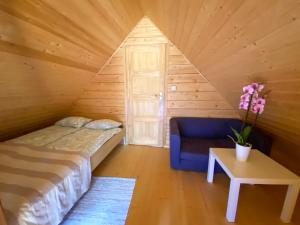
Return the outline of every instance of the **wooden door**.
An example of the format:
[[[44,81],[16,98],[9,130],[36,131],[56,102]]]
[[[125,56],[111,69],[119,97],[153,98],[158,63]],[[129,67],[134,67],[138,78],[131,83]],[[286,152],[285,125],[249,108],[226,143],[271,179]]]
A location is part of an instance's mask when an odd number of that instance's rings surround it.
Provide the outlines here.
[[[165,63],[165,45],[162,44],[158,45],[136,46],[126,46],[126,61],[127,83],[127,138],[129,144],[159,146],[159,147],[163,146],[163,129],[164,99],[164,85]]]

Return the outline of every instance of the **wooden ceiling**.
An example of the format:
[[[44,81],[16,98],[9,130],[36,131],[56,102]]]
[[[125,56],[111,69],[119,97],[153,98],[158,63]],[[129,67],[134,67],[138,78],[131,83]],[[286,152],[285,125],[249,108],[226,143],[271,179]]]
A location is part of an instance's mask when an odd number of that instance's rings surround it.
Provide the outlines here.
[[[255,0],[146,0],[141,0],[141,5],[145,13],[184,54],[233,106],[237,107],[242,86],[250,82],[256,81],[265,83],[268,90],[271,90],[265,112],[259,120],[259,126],[277,135],[298,143],[300,139],[300,8],[300,2],[296,0],[267,0],[261,1]]]
[[[118,47],[126,36],[143,16],[142,12],[135,0],[116,0],[112,1],[92,0],[61,0],[0,0],[0,107],[0,141],[48,125],[68,112],[72,104],[81,94],[84,88],[88,85],[90,80]]]
[[[277,135],[298,143],[300,136],[300,29],[300,5],[299,0],[179,0],[60,0],[0,0],[0,67],[1,71],[0,84],[0,121],[5,125],[1,127],[0,139],[18,130],[25,130],[44,121],[52,121],[57,112],[64,113],[80,94],[91,78],[101,67],[139,20],[146,14],[160,29],[185,55],[211,83],[233,106],[237,106],[242,86],[253,81],[264,82],[271,91],[265,112],[259,121],[259,125]]]

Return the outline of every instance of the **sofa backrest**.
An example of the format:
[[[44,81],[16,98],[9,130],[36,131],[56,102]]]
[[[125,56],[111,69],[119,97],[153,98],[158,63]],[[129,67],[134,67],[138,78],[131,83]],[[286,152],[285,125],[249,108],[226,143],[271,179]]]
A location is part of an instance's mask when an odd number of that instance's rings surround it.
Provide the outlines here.
[[[217,118],[204,118],[182,117],[175,117],[171,119],[170,124],[176,123],[179,130],[180,136],[184,137],[197,138],[206,138],[210,139],[219,138],[228,138],[227,135],[234,137],[233,133],[231,128],[235,128],[239,131],[242,125],[242,121],[237,119]],[[248,142],[252,144],[252,149],[257,149],[268,155],[270,155],[272,144],[272,138],[264,132],[258,128],[254,128],[249,137]]]
[[[178,126],[180,133],[183,137],[206,138],[226,138],[228,134],[229,135],[233,135],[233,133],[230,127],[240,130],[242,123],[241,121],[237,119],[217,118],[204,118],[182,117],[178,117],[176,118],[172,118],[172,120],[176,120],[178,124]]]

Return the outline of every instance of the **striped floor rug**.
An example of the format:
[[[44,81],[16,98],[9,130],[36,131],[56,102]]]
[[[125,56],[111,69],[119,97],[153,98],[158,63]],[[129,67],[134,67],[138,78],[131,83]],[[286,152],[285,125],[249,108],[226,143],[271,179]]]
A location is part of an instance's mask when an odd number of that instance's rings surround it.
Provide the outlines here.
[[[120,178],[104,177],[93,177],[91,187],[90,189],[73,208],[67,216],[65,220],[60,225],[124,225],[125,223],[128,211],[132,197],[135,184],[135,179]]]

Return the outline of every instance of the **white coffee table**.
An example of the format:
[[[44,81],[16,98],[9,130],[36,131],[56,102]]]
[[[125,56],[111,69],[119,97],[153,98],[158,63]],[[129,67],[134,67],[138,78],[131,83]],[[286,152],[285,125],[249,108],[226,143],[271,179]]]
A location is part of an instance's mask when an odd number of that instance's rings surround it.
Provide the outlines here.
[[[247,162],[241,162],[236,160],[235,155],[235,149],[215,148],[210,149],[207,181],[211,184],[213,181],[215,160],[217,161],[230,178],[230,186],[227,209],[226,217],[229,222],[235,222],[235,220],[238,202],[240,186],[242,184],[259,184],[282,185],[288,185],[288,189],[281,214],[281,220],[286,223],[290,222],[296,203],[300,186],[300,177],[290,171],[281,165],[257,150],[251,150],[251,152]]]

